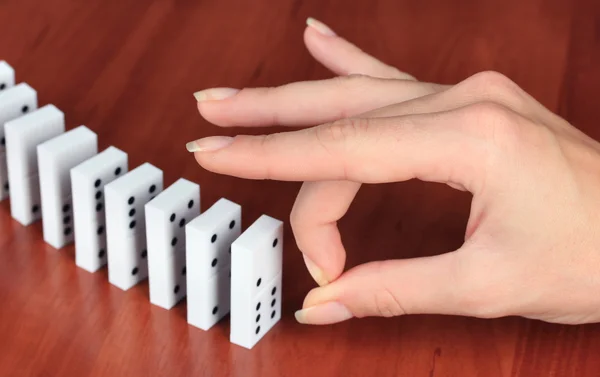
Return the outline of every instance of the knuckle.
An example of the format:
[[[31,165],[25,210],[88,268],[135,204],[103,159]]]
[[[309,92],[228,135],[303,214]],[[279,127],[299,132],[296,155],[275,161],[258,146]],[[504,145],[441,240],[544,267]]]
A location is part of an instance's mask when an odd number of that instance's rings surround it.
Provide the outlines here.
[[[469,106],[467,110],[471,119],[466,124],[470,130],[482,136],[485,140],[493,146],[504,148],[514,145],[514,143],[519,141],[522,128],[522,118],[506,107],[495,102],[489,101],[484,101]]]
[[[393,317],[407,314],[406,308],[402,305],[400,301],[392,291],[389,286],[389,282],[385,279],[383,277],[374,296],[374,303],[373,303],[375,314],[382,317]],[[383,262],[373,262],[378,273],[375,275],[381,277],[393,275],[390,271],[386,271],[386,264]]]
[[[506,76],[498,72],[492,71],[485,71],[476,74],[470,77],[456,87],[463,90],[471,94],[475,94],[480,100],[489,100],[517,105],[519,104],[522,98],[522,91],[519,86]]]
[[[518,87],[511,79],[501,73],[494,71],[485,71],[475,74],[463,82],[467,85],[479,92],[486,93],[514,93],[516,88]]]
[[[361,118],[353,118],[349,119],[344,119],[336,121],[320,126],[316,128],[316,137],[324,144],[333,144],[341,142],[345,142],[356,137],[356,136],[365,132],[370,128],[370,120]]]

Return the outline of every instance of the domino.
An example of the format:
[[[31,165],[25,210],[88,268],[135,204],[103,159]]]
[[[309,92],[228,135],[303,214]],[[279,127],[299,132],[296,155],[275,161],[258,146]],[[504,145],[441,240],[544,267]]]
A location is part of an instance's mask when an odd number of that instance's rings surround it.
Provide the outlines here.
[[[15,85],[15,72],[13,68],[5,61],[0,61],[0,91],[8,89]]]
[[[128,155],[119,149],[111,146],[70,170],[73,198],[73,210],[75,230],[75,261],[77,266],[93,274],[107,263],[107,258],[106,245],[107,247],[104,200],[104,189],[105,185],[126,174],[128,170]]]
[[[37,146],[37,153],[39,172],[39,179],[41,190],[42,220],[44,241],[58,249],[74,241],[74,231],[72,215],[72,195],[70,177],[70,170],[97,153],[97,135],[88,128],[82,125],[42,143]]]
[[[151,303],[162,308],[169,310],[186,296],[186,244],[185,229],[187,223],[200,214],[200,186],[185,179],[179,179],[169,187],[159,194],[145,206],[148,261],[149,294]]]
[[[63,133],[65,129],[65,118],[63,113],[53,105],[47,105],[28,114],[8,122],[4,124],[6,143],[6,155],[8,171],[8,178],[12,187],[12,193],[10,202],[11,216],[25,227],[41,218],[41,200],[38,169],[37,151],[36,146]]]
[[[204,330],[208,330],[223,318],[230,310],[231,268],[231,246],[234,240],[238,238],[241,232],[241,206],[229,200],[222,198],[202,214],[190,222],[186,227],[186,250],[188,295],[187,300],[187,320],[189,324]]]
[[[109,282],[124,291],[129,289],[148,277],[147,247],[145,228],[145,205],[163,190],[163,171],[148,163],[144,163],[121,177],[111,182],[104,187],[106,218],[108,270]]]
[[[0,91],[0,200],[6,199],[9,195],[9,185],[5,146],[6,142],[4,130],[4,124],[9,121],[13,120],[29,112],[37,109],[37,92],[24,82],[5,90]]]
[[[235,344],[250,349],[281,319],[282,261],[283,226],[282,222],[264,214],[233,242],[231,266],[232,277],[231,284],[231,318],[230,341]]]

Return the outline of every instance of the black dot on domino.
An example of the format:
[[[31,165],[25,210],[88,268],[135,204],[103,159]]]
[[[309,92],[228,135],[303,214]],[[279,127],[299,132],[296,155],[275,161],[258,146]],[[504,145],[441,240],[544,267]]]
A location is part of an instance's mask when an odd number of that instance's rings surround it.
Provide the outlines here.
[[[274,311],[272,311],[271,315],[271,319],[273,319],[275,317],[276,313],[275,309]]]
[[[276,238],[273,242],[272,246],[275,247],[276,247],[276,246],[278,243],[278,239]]]
[[[39,206],[37,205],[33,205],[32,208],[32,213],[37,213],[39,210]]]
[[[255,321],[256,322],[258,323],[261,317],[260,314],[258,314]]]
[[[275,295],[277,288],[275,287],[274,286],[271,292],[272,295]]]
[[[152,185],[151,187],[150,185],[149,192],[149,193],[153,193],[156,189],[156,185]]]
[[[104,249],[100,249],[99,254],[98,252],[98,257],[101,258],[103,258],[105,255],[105,251]]]
[[[170,222],[174,222],[174,221],[176,217],[177,216],[173,213],[174,214],[171,214],[170,218]]]
[[[103,205],[102,203],[98,203],[96,206],[96,211],[99,212],[103,209]]]
[[[218,310],[218,306],[215,306],[212,311],[212,314],[215,315],[217,314]]]
[[[24,105],[21,110],[23,114],[24,113],[27,113],[29,111],[29,107],[26,105]]]
[[[134,203],[135,199],[133,196],[128,199],[128,204],[131,205]]]
[[[96,191],[95,197],[98,201],[102,196],[102,191],[98,191],[97,193]]]
[[[191,199],[188,203],[188,208],[192,208],[192,207],[194,203],[193,199],[192,201]]]
[[[2,139],[0,139],[0,143],[3,147],[5,144],[5,137],[2,137]]]
[[[0,83],[0,90],[2,90],[6,89],[6,84],[4,83]]]
[[[229,228],[232,229],[233,229],[233,228],[235,225],[235,220],[232,220],[229,225]]]
[[[260,326],[257,326],[256,330],[255,331],[256,334],[259,334],[260,330]]]
[[[178,293],[180,289],[179,285],[176,285],[174,289],[174,293],[176,294]]]
[[[214,234],[213,235],[211,238],[211,243],[212,243],[216,242],[217,238],[217,236],[218,235]]]
[[[136,226],[136,221],[134,220],[135,221],[131,221],[129,225],[129,228],[132,229]]]
[[[63,224],[65,225],[69,224],[71,220],[70,215],[69,217],[68,215],[64,217],[63,220]]]
[[[211,266],[214,267],[216,266],[218,261],[217,261],[216,257],[211,263]]]
[[[122,171],[121,167],[117,167],[115,170],[114,174],[117,176],[120,175],[121,171]]]
[[[104,228],[101,224],[101,226],[99,226],[97,230],[97,234],[100,235],[104,233]]]
[[[71,234],[72,230],[70,227],[66,227],[64,231],[64,235],[67,236]]]
[[[256,306],[256,310],[258,311],[260,309],[261,305],[261,304],[259,301]]]
[[[70,205],[68,204],[64,204],[62,208],[63,213],[64,212],[68,212],[70,209]]]
[[[101,184],[101,180],[99,179],[97,179],[94,184],[94,185],[97,189]]]
[[[273,299],[271,303],[271,307],[274,307],[276,303],[276,299]]]
[[[257,281],[256,286],[259,287],[262,281],[262,280],[260,277]]]
[[[186,273],[186,267],[185,265],[182,269],[182,275],[184,275],[185,277]]]
[[[182,218],[179,223],[179,226],[182,227],[185,225],[185,220],[186,219]]]
[[[137,267],[135,267],[132,271],[132,275],[136,275],[138,272],[139,271]]]
[[[141,256],[144,260],[147,256],[147,249],[143,249],[141,253]]]
[[[131,209],[129,212],[129,216],[131,217],[135,215],[136,211],[135,209]]]
[[[8,182],[4,184],[4,189],[8,191],[9,189],[9,183]]]
[[[171,242],[171,245],[174,246],[177,244],[177,239],[178,238],[174,237]]]

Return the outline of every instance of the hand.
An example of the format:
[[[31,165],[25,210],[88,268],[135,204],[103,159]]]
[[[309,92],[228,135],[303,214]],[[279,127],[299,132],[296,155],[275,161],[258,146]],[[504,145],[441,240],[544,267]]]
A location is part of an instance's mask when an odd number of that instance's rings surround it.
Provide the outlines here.
[[[310,272],[320,286],[309,293],[296,317],[301,323],[328,324],[356,317],[430,313],[490,318],[512,315],[570,324],[600,321],[600,145],[540,104],[509,79],[495,72],[481,72],[451,87],[421,82],[365,54],[318,22],[310,21],[304,38],[311,55],[341,76],[330,80],[294,83],[277,88],[211,89],[197,94],[200,114],[218,126],[317,125],[299,130],[260,136],[211,137],[188,144],[199,164],[210,171],[244,178],[305,181],[291,215],[291,225]],[[438,256],[368,263],[344,272],[345,252],[336,223],[346,212],[361,184],[405,181],[413,178],[447,184],[454,188],[471,192],[473,200],[463,246]]]

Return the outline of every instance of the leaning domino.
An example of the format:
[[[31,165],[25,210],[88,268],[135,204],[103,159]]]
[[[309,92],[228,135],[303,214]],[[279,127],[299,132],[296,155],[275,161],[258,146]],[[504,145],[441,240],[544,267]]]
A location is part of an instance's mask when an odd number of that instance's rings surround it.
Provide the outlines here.
[[[149,294],[151,303],[165,309],[170,309],[186,296],[186,248],[185,227],[188,222],[200,214],[200,186],[185,179],[179,179],[169,187],[159,194],[145,206],[148,261]]]
[[[76,265],[90,272],[95,272],[107,263],[106,248],[106,235],[104,199],[104,186],[128,172],[128,157],[126,153],[116,148],[111,146],[75,167],[70,172],[72,187],[74,223],[75,227],[75,257]]]
[[[58,249],[74,241],[74,232],[72,216],[72,204],[70,174],[70,170],[74,167],[97,153],[97,135],[85,126],[79,126],[37,146],[37,152],[41,193],[43,235],[45,242]]]
[[[282,252],[283,223],[271,217],[263,215],[233,242],[231,268],[232,275],[231,288],[231,317],[230,342],[249,349],[253,347],[281,318]]]
[[[230,311],[231,267],[231,246],[233,241],[239,237],[241,230],[241,206],[224,198],[222,198],[202,214],[190,222],[186,227],[186,251],[188,292],[187,303],[187,319],[188,323],[203,330],[208,330],[225,316]]]
[[[0,200],[6,199],[9,194],[9,184],[5,150],[6,140],[4,130],[4,124],[9,121],[13,120],[33,110],[37,109],[37,92],[25,83],[22,83],[0,92]]]
[[[123,290],[127,290],[146,279],[148,275],[144,206],[163,190],[163,171],[148,163],[144,163],[121,177],[106,185],[104,189],[106,212],[106,222],[109,283]]]
[[[15,82],[15,72],[13,68],[5,61],[0,61],[0,91],[8,89],[14,86]]]
[[[65,129],[65,118],[63,113],[53,105],[47,105],[26,115],[5,123],[6,153],[8,172],[8,177],[12,190],[10,205],[12,217],[26,226],[41,218],[41,200],[38,170],[37,145],[49,140],[63,133]]]

